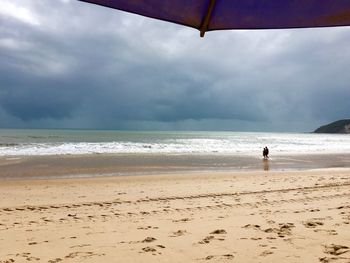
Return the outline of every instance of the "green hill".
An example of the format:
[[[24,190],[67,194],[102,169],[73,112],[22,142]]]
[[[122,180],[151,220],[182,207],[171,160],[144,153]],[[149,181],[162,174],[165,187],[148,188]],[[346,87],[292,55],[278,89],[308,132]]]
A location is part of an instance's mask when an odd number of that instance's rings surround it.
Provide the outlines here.
[[[350,134],[350,119],[345,119],[343,120],[339,120],[326,125],[320,127],[313,132],[315,133],[335,133]]]

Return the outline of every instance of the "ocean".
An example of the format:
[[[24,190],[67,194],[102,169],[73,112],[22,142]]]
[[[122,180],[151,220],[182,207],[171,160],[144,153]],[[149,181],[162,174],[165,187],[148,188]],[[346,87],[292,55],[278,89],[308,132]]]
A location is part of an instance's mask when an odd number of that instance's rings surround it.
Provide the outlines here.
[[[123,131],[101,130],[83,130],[29,129],[0,129],[0,156],[71,155],[116,154],[170,154],[217,155],[237,155],[260,156],[263,147],[268,146],[272,155],[288,155],[329,153],[342,154],[350,153],[350,135],[332,134],[290,133],[221,132],[173,131]]]

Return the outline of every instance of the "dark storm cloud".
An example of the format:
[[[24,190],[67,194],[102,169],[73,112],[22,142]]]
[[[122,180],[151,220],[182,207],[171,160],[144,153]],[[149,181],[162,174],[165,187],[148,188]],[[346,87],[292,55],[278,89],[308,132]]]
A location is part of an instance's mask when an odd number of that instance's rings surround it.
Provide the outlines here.
[[[197,31],[179,26],[76,1],[5,1],[0,10],[0,115],[2,127],[62,127],[142,129],[225,129],[248,130],[284,130],[303,131],[312,129],[323,122],[347,117],[350,110],[348,100],[350,96],[348,69],[350,65],[350,28],[342,28],[297,30],[243,31],[210,32],[204,39],[199,38]]]

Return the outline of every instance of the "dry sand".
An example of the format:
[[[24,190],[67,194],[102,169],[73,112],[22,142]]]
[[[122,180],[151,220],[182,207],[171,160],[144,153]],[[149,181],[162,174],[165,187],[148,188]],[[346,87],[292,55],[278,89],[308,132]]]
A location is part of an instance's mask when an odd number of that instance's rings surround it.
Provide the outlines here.
[[[350,169],[322,170],[290,172],[246,172],[234,173],[226,172],[196,173],[95,178],[18,181],[0,181],[0,262],[123,262],[343,262],[350,262]]]

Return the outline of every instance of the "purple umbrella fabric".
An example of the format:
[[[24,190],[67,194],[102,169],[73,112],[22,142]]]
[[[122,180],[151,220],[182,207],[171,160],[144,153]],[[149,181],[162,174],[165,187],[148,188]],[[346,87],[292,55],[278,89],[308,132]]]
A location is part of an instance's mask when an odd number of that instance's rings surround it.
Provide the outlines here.
[[[171,22],[199,29],[202,37],[206,31],[229,29],[270,29],[293,28],[344,26],[350,25],[350,0],[80,0],[82,1],[113,8],[153,18]]]

